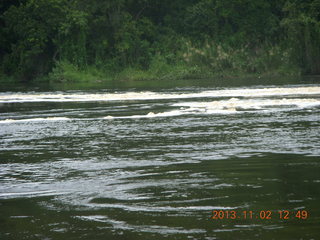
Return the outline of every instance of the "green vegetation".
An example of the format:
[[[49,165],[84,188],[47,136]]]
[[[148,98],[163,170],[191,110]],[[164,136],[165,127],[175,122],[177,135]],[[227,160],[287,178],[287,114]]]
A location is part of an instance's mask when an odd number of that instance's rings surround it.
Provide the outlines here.
[[[231,77],[249,75],[265,76],[276,75],[320,74],[320,0],[314,0],[191,0],[107,0],[3,0],[0,4],[0,81],[12,81],[16,79],[27,82],[37,79],[59,82],[91,82],[156,79],[183,79],[188,78]]]

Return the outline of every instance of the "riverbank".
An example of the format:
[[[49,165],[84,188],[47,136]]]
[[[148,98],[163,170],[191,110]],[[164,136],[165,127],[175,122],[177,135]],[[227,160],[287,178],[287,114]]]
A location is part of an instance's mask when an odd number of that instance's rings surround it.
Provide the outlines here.
[[[52,81],[47,81],[44,79],[35,79],[34,81],[26,82],[17,81],[12,78],[1,78],[0,85],[0,92],[11,91],[23,92],[26,91],[46,91],[81,90],[91,90],[110,89],[111,91],[116,90],[125,90],[132,89],[144,91],[145,90],[154,90],[178,88],[186,88],[193,87],[206,88],[210,87],[223,88],[227,86],[233,87],[274,85],[285,85],[301,83],[310,84],[320,84],[320,76],[281,75],[263,75],[247,74],[249,75],[235,76],[220,76],[205,78],[163,79],[160,81],[156,79],[134,79],[136,80],[128,79],[97,79],[93,81],[68,81],[64,82]]]
[[[47,75],[35,78],[28,81],[24,81],[16,77],[0,74],[0,82],[1,84],[0,91],[15,89],[20,91],[26,89],[35,89],[64,90],[114,88],[141,88],[176,87],[190,86],[190,82],[198,82],[199,86],[210,82],[217,86],[232,85],[237,86],[254,85],[263,85],[271,79],[277,79],[278,84],[284,84],[292,79],[296,79],[301,78],[301,73],[297,67],[286,65],[280,65],[276,67],[270,67],[260,68],[254,71],[248,71],[231,67],[223,69],[217,69],[204,64],[199,64],[199,60],[187,63],[182,61],[176,61],[171,64],[164,58],[159,57],[150,64],[149,68],[145,69],[130,67],[125,68],[119,71],[107,68],[94,66],[88,66],[84,68],[79,68],[68,62],[58,62],[53,70]]]

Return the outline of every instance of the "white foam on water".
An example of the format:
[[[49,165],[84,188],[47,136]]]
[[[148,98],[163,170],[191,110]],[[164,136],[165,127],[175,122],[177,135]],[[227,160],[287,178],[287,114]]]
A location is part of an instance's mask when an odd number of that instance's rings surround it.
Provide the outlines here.
[[[144,118],[151,118],[162,117],[177,116],[181,115],[186,114],[186,113],[180,110],[175,110],[171,111],[157,113],[149,112],[148,114],[144,115],[140,115],[122,116],[107,116],[103,118],[105,119],[127,119]]]
[[[188,93],[172,93],[142,92],[109,93],[98,93],[94,94],[80,93],[41,93],[43,94],[35,93],[8,93],[0,94],[0,103],[12,103],[35,102],[81,102],[104,101],[117,101],[140,100],[174,99],[196,98],[219,97],[250,97],[273,96],[279,96],[296,95],[300,96],[309,95],[315,95],[320,94],[320,87],[316,86],[310,86],[306,87],[267,88],[230,89],[216,90]]]
[[[48,117],[46,118],[38,118],[22,119],[10,119],[0,120],[0,124],[3,123],[8,123],[25,122],[33,122],[50,121],[62,121],[71,120],[70,118],[64,117]]]
[[[124,119],[145,118],[168,117],[175,116],[179,116],[189,114],[195,115],[198,114],[233,114],[242,113],[250,111],[269,111],[277,109],[278,110],[283,110],[312,107],[316,106],[320,106],[320,99],[316,99],[312,98],[308,99],[301,99],[297,98],[287,99],[286,98],[280,99],[263,99],[259,98],[255,99],[244,99],[232,98],[228,100],[213,101],[205,102],[183,102],[171,104],[171,106],[176,107],[180,107],[180,109],[157,113],[150,112],[144,115],[118,116],[107,116],[103,119]]]
[[[117,101],[140,100],[175,99],[182,99],[177,103],[165,103],[176,109],[172,109],[164,112],[150,112],[146,114],[139,115],[119,116],[106,116],[102,118],[107,120],[118,119],[133,119],[146,118],[169,117],[191,114],[193,115],[200,114],[236,114],[248,111],[262,111],[281,110],[312,107],[320,105],[320,87],[316,86],[300,86],[302,87],[264,88],[252,88],[232,89],[214,90],[198,92],[180,93],[135,92],[115,93],[98,93],[94,94],[80,93],[45,93],[41,94],[37,93],[16,94],[8,93],[0,94],[0,103],[12,103],[17,102],[21,103],[28,102],[79,102],[102,101]],[[55,121],[70,120],[69,118],[63,117],[57,117],[47,118],[37,117],[39,118],[21,119],[12,119],[0,120],[0,123],[26,122],[45,121]],[[221,100],[209,101],[221,97],[230,98]],[[203,101],[195,101],[195,97]]]
[[[283,107],[288,107],[293,106],[298,108],[302,108],[318,106],[320,105],[320,99],[311,98],[309,99],[304,98],[304,99],[295,98],[287,99],[286,98],[280,99],[246,99],[230,98],[232,99],[225,100],[205,102],[185,102],[172,104],[172,106],[183,107],[187,107],[191,110],[196,110],[208,113],[218,111],[230,111],[232,112],[242,110],[257,110],[274,108]]]

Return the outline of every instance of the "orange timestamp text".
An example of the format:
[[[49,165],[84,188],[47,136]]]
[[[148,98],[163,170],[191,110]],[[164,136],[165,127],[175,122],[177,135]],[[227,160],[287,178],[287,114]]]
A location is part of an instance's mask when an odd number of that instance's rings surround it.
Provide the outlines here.
[[[264,220],[273,219],[280,219],[284,220],[293,219],[299,219],[306,220],[309,216],[309,214],[307,210],[298,210],[294,211],[284,210],[273,211],[269,210],[251,211],[245,210],[241,211],[231,210],[213,210],[210,219],[214,220],[231,219],[260,219]]]

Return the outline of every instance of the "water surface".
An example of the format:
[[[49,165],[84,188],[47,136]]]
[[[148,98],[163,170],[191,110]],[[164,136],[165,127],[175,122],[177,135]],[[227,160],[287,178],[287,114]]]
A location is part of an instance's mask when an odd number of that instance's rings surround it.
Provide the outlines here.
[[[279,86],[271,85],[243,87],[186,87],[158,89],[129,90],[55,91],[1,92],[0,98],[0,239],[317,239],[320,234],[319,226],[320,220],[320,84],[289,84]],[[237,219],[212,219],[213,210],[236,211]],[[271,219],[261,219],[261,211],[271,211]],[[289,211],[289,219],[280,218],[279,211]],[[304,220],[296,215],[300,211],[308,212],[308,216]],[[243,215],[244,211],[252,211],[253,217]]]

